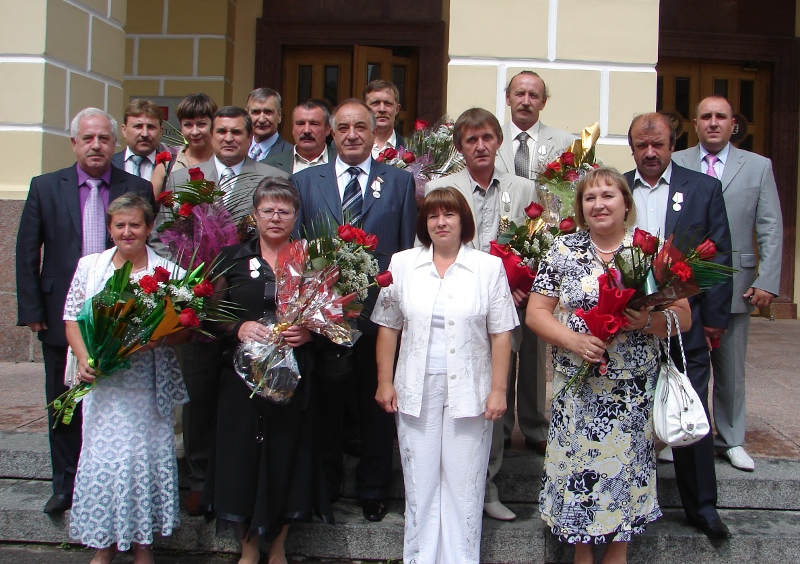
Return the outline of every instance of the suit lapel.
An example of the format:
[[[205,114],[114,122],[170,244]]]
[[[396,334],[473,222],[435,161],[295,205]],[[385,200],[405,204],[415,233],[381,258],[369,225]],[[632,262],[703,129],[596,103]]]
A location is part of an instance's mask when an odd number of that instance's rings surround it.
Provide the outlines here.
[[[109,204],[125,192],[126,186],[126,182],[123,174],[121,174],[119,170],[112,167],[109,190]]]
[[[80,240],[82,240],[82,220],[80,206],[80,198],[79,189],[77,181],[77,170],[75,165],[65,170],[60,182],[61,184],[59,189],[60,193],[64,199],[65,206],[68,210],[76,232]]]
[[[724,164],[723,174],[721,180],[723,193],[727,189],[733,179],[740,171],[744,164],[744,155],[742,151],[731,145],[728,156],[728,162]]]
[[[382,196],[386,196],[383,193],[384,187],[388,185],[386,178],[386,169],[373,159],[371,165],[366,187],[363,198],[362,216],[366,216],[369,210],[377,200],[373,195],[372,185],[378,179],[381,189],[379,192]]]
[[[318,186],[312,185],[311,189],[323,199],[332,216],[339,224],[343,224],[342,209],[342,204],[336,176],[335,163],[331,163],[313,168],[319,172],[319,182]],[[312,221],[317,218],[311,218]]]
[[[676,193],[681,193],[685,197],[686,191],[684,187],[687,181],[680,172],[680,169],[673,162],[672,176],[670,180],[669,193],[667,204],[667,209],[665,221],[665,237],[673,234],[678,223],[683,206],[686,203],[682,201],[678,210],[674,207],[676,203],[674,199]]]
[[[513,144],[513,140],[511,137],[510,122],[505,124],[503,128],[504,137],[503,142],[500,146],[499,153],[500,157],[504,164],[507,171],[514,174],[515,169],[514,165]]]

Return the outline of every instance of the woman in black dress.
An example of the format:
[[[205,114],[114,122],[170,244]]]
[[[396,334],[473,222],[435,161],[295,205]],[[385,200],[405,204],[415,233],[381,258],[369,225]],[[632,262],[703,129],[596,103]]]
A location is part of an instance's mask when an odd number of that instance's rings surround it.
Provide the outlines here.
[[[284,341],[294,349],[302,377],[290,403],[279,405],[259,397],[250,398],[251,391],[233,370],[233,356],[240,342],[250,339],[265,343],[268,329],[256,320],[275,316],[275,266],[277,255],[289,242],[300,201],[297,191],[291,182],[285,179],[268,177],[261,181],[254,193],[254,214],[259,236],[252,241],[223,249],[216,271],[224,273],[215,283],[220,299],[229,300],[243,306],[239,322],[217,325],[213,330],[223,339],[224,361],[219,390],[216,457],[210,480],[206,482],[204,497],[218,521],[218,530],[233,526],[242,544],[241,564],[259,562],[259,537],[263,536],[269,544],[269,563],[285,563],[284,544],[290,520],[309,520],[314,510],[325,522],[332,523],[333,519],[320,469],[313,446],[313,421],[312,394],[315,352],[327,342],[302,327],[293,326],[283,332]]]

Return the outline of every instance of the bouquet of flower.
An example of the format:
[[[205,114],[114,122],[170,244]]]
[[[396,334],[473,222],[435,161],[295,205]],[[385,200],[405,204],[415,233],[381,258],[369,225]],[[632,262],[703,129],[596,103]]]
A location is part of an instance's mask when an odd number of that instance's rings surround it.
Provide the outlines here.
[[[540,202],[544,204],[546,211],[546,220],[550,223],[556,223],[558,219],[572,215],[575,195],[575,182],[587,172],[600,166],[595,160],[595,145],[600,133],[599,123],[596,122],[582,131],[580,139],[573,142],[572,146],[557,159],[546,165],[545,169],[540,172],[536,180],[537,186],[537,196]]]
[[[158,227],[162,240],[182,267],[188,268],[190,261],[194,260],[210,264],[218,255],[222,248],[240,242],[237,224],[222,199],[237,177],[230,179],[218,186],[212,181],[205,179],[200,168],[192,168],[188,170],[190,180],[174,191],[164,191],[155,199],[167,212],[170,218]],[[227,203],[233,209],[241,205],[239,201]],[[234,199],[241,200],[247,198],[246,193]]]
[[[490,254],[502,258],[511,290],[519,289],[525,292],[529,292],[534,281],[539,262],[547,253],[552,246],[556,235],[574,232],[576,225],[574,219],[566,218],[560,221],[558,226],[548,225],[542,217],[544,206],[532,201],[524,210],[528,217],[520,227],[506,217],[501,217],[499,225],[499,234],[497,240],[490,242]]]
[[[234,312],[239,307],[229,302],[216,302],[209,299],[214,293],[213,287],[202,264],[193,270],[182,274],[157,267],[152,275],[142,276],[137,283],[130,279],[132,263],[128,261],[112,275],[100,292],[84,303],[76,320],[89,355],[89,365],[98,372],[97,379],[90,383],[83,382],[76,384],[46,407],[55,409],[55,427],[59,421],[69,424],[77,404],[94,386],[98,380],[130,366],[129,357],[148,343],[184,329],[188,329],[207,334],[201,328],[201,321],[235,321],[237,317]]]
[[[352,346],[359,335],[349,324],[347,306],[356,299],[362,287],[342,297],[336,289],[340,273],[335,257],[331,259],[328,253],[315,251],[313,260],[309,249],[318,246],[316,241],[294,240],[278,254],[275,271],[276,281],[276,320],[271,323],[264,319],[259,321],[270,328],[268,343],[248,341],[241,344],[235,355],[234,364],[237,373],[252,391],[251,396],[258,395],[277,403],[285,403],[290,400],[299,381],[300,375],[291,347],[285,344],[281,336],[282,332],[292,326],[301,326],[326,337],[336,344]],[[390,272],[379,274],[373,284],[388,286],[392,282]]]

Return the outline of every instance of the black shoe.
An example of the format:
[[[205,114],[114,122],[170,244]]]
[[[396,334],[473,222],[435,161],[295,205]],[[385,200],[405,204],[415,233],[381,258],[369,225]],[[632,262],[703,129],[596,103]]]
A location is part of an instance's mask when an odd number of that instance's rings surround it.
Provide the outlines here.
[[[532,450],[538,454],[544,456],[546,451],[547,443],[546,441],[530,441],[526,439],[525,442],[525,446],[530,450]]]
[[[508,439],[504,439],[504,448],[507,449],[511,448],[512,443],[512,439],[510,438],[506,438]]]
[[[385,502],[382,500],[371,499],[362,501],[362,509],[364,518],[372,522],[379,522],[385,517],[387,510]]]
[[[53,494],[44,507],[43,512],[49,514],[62,513],[71,507],[72,503],[72,495],[68,496],[64,494]]]
[[[363,449],[362,448],[362,443],[360,439],[352,439],[344,442],[343,449],[345,453],[349,456],[356,457],[361,457]]]
[[[690,523],[696,527],[707,536],[714,539],[729,539],[733,536],[725,523],[719,517],[708,522],[704,520],[691,521]]]

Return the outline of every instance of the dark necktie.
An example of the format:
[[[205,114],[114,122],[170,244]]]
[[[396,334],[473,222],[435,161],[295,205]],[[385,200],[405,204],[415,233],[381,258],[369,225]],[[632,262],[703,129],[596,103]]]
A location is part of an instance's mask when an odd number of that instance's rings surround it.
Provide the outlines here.
[[[85,181],[91,190],[84,206],[82,221],[82,256],[102,252],[105,248],[105,211],[103,202],[99,192],[99,189],[103,182],[101,179],[90,178]]]
[[[141,177],[141,167],[144,157],[139,155],[132,155],[130,159],[133,165],[132,174]]]
[[[527,132],[522,132],[516,137],[519,141],[519,145],[514,158],[515,170],[515,174],[520,177],[529,178],[530,170],[530,161],[529,148],[527,144],[527,140],[529,136]]]
[[[363,199],[360,185],[358,179],[361,169],[357,167],[351,167],[346,171],[351,174],[351,178],[345,188],[342,203],[342,209],[343,223],[348,223],[352,225],[356,225],[361,221],[363,208]]]

